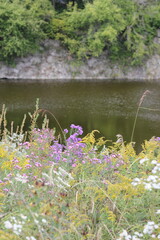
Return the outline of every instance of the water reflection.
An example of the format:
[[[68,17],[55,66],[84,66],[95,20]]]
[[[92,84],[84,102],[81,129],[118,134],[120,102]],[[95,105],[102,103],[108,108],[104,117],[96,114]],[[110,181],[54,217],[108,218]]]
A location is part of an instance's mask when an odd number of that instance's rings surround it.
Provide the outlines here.
[[[142,109],[140,110],[135,131],[134,140],[139,144],[145,139],[150,139],[153,135],[160,136],[159,123],[160,117],[160,84],[138,83],[123,83],[87,82],[76,82],[58,83],[38,82],[18,82],[5,80],[0,82],[0,104],[5,103],[8,109],[8,117],[9,121],[13,120],[18,125],[22,120],[24,113],[34,110],[36,98],[40,98],[40,107],[51,111],[57,118],[63,128],[69,127],[71,123],[82,125],[86,133],[94,129],[97,129],[108,139],[116,140],[116,134],[119,133],[123,135],[126,141],[130,140],[135,115],[139,100],[145,90],[149,89],[152,93],[146,97],[143,103],[143,107],[158,109],[159,111],[150,111]],[[56,125],[52,117],[51,122],[51,127]]]

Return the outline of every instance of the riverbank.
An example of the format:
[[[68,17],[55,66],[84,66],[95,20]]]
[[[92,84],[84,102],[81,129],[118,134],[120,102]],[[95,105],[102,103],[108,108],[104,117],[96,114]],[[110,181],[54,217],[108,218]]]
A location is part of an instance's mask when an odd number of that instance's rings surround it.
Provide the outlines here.
[[[8,66],[1,62],[0,65],[0,79],[34,79],[63,80],[68,81],[73,79],[84,80],[94,80],[92,79],[105,80],[114,79],[116,80],[121,79],[129,81],[156,81],[160,81],[160,55],[156,54],[149,58],[142,66],[138,66],[134,67],[121,65],[120,64],[112,63],[110,61],[106,56],[107,54],[105,53],[97,59],[93,57],[89,59],[84,62],[79,62],[72,58],[66,50],[62,47],[58,41],[48,40],[44,42],[44,43],[41,49],[42,51],[24,58],[19,58],[15,60],[15,67]],[[160,38],[156,37],[155,41],[160,41]]]

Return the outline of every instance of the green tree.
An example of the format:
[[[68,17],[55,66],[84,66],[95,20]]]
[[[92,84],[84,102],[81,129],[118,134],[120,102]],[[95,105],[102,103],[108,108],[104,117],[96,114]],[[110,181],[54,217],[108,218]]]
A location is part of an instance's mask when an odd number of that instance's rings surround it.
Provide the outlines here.
[[[75,6],[74,8],[69,8],[54,19],[54,24],[53,31],[57,39],[60,39],[69,48],[70,52],[78,56],[79,58],[93,56],[99,56],[104,50],[108,50],[109,56],[113,59],[126,59],[131,59],[131,64],[139,64],[147,55],[151,54],[154,48],[153,39],[156,34],[156,29],[160,26],[159,17],[159,10],[160,4],[156,3],[148,5],[139,5],[132,0],[94,0],[91,2],[86,2],[84,9],[79,9]]]
[[[48,23],[53,16],[53,12],[51,4],[48,0],[15,0],[9,1],[5,0],[1,0],[0,13],[0,59],[8,62],[13,60],[16,56],[24,56],[29,53],[34,52],[38,47],[40,41],[46,37],[46,31]]]

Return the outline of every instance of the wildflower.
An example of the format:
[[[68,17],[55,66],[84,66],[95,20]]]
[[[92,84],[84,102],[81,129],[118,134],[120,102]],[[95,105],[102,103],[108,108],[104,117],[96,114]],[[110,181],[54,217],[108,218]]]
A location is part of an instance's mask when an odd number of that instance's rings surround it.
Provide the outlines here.
[[[35,219],[34,221],[37,225],[39,222],[39,221]]]
[[[157,137],[153,140],[157,141],[160,141],[160,137]]]
[[[141,239],[136,236],[134,234],[132,237],[132,240],[139,240]]]
[[[22,225],[20,224],[15,224],[17,223],[13,224],[13,232],[17,235],[19,235],[22,231]]]
[[[10,229],[12,229],[12,225],[10,221],[5,221],[4,224],[5,228]]]
[[[132,235],[128,234],[126,230],[122,230],[124,231],[119,235],[121,237],[116,240],[141,240],[141,237],[143,237],[143,234],[138,232],[135,232],[134,235]]]
[[[130,240],[131,239],[131,235],[128,234],[126,230],[122,230],[124,231],[119,235],[120,237],[120,238],[116,240],[123,240],[121,239]]]
[[[9,192],[9,189],[5,188],[4,187],[3,191],[8,192]]]
[[[15,169],[19,169],[19,170],[23,168],[18,165],[15,165],[14,167]]]
[[[148,190],[152,190],[152,185],[149,183],[145,183],[145,189]]]
[[[146,234],[147,234],[151,235],[154,231],[154,230],[159,228],[159,225],[158,224],[154,224],[156,223],[152,221],[149,221],[144,227],[143,233]]]
[[[149,178],[146,179],[146,181],[150,182],[148,181],[156,182],[158,177],[159,176],[151,175],[147,177]]]
[[[32,165],[31,164],[27,164],[25,167],[28,169],[32,167]]]
[[[36,240],[36,238],[32,236],[28,237],[26,237],[26,240]]]
[[[131,184],[134,186],[138,185],[139,183],[140,185],[140,181],[141,182],[139,178],[135,178]]]
[[[72,167],[76,167],[78,165],[74,163],[73,165],[72,163]]]
[[[160,163],[157,163],[155,167],[152,169],[152,173],[155,174],[158,172],[160,172]]]
[[[146,158],[148,157],[144,158],[140,160],[140,164],[142,164],[150,159]]]
[[[12,173],[10,173],[6,175],[8,176],[6,177],[11,177],[12,175]]]
[[[28,181],[28,176],[24,175],[26,174],[20,175],[19,173],[17,174],[16,175],[15,180],[23,183],[27,183]]]
[[[159,208],[156,212],[156,214],[160,214],[160,210]]]
[[[47,223],[46,219],[43,218],[42,221],[43,223]]]
[[[157,164],[157,161],[156,160],[152,160],[151,163],[152,164]]]
[[[64,129],[64,131],[63,129],[64,133],[68,134],[66,133],[68,133],[68,129]]]
[[[134,236],[135,235],[139,237],[143,237],[143,234],[138,232],[134,232]]]
[[[76,129],[78,134],[81,135],[83,134],[83,131],[81,126],[72,124],[71,123],[70,128],[75,129]]]
[[[20,217],[24,220],[28,219],[27,218],[27,216],[25,216],[22,214],[20,214]]]
[[[42,167],[42,164],[38,162],[35,162],[35,166],[38,167]]]

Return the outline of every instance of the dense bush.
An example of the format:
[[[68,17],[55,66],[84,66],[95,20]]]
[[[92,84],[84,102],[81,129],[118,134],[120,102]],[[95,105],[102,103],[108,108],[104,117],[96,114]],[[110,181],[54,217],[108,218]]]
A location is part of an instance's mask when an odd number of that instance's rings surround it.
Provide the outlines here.
[[[156,35],[156,31],[160,24],[159,17],[159,11],[160,5],[159,3],[145,6],[140,6],[131,0],[127,1],[121,0],[94,0],[93,3],[86,3],[85,8],[81,9],[74,8],[71,12],[68,11],[60,15],[58,15],[53,24],[53,29],[56,33],[56,37],[64,42],[72,53],[78,56],[79,58],[93,56],[99,56],[104,50],[108,50],[108,55],[113,59],[119,59],[126,58],[126,56],[131,59],[131,64],[139,64],[146,56],[151,54],[156,47],[153,43],[153,39]]]
[[[160,25],[160,1],[149,1],[146,5],[141,5],[132,0],[89,0],[65,1],[64,3],[68,2],[68,5],[61,3],[64,1],[35,0],[16,0],[8,1],[2,0],[0,12],[0,60],[9,60],[17,56],[23,56],[30,52],[34,51],[39,45],[40,41],[46,38],[59,39],[68,50],[78,58],[87,58],[91,56],[99,56],[105,51],[112,60],[123,60],[127,59],[127,62],[133,64],[140,64],[143,59],[153,53],[155,49],[159,49],[159,45],[154,43],[152,39],[156,36],[156,32]],[[61,6],[61,10],[58,8],[55,9],[51,2],[58,2]]]
[[[5,0],[1,0],[0,13],[0,59],[8,61],[18,56],[23,56],[29,53],[35,51],[38,47],[38,43],[45,37],[45,30],[47,29],[47,25],[53,15],[53,9],[51,13],[50,9],[52,8],[51,3],[47,0],[26,0],[22,1],[18,0],[9,1]]]

